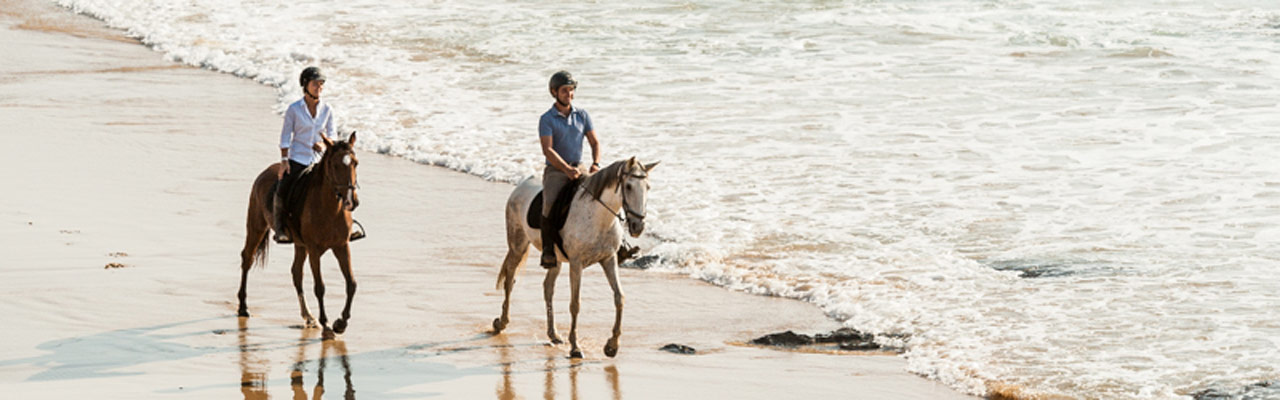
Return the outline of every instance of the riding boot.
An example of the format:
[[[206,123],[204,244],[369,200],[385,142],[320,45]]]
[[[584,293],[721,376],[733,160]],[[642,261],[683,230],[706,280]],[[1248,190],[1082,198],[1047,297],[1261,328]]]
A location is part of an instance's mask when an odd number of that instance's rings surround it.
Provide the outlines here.
[[[629,259],[633,258],[636,253],[640,250],[639,246],[633,246],[623,242],[617,251],[617,263],[621,264]]]
[[[274,240],[278,243],[285,244],[292,242],[291,238],[285,233],[286,224],[285,223],[285,206],[283,197],[277,193],[274,196],[272,211],[273,223],[273,229],[275,232]]]
[[[552,230],[545,226],[541,229],[542,245],[541,266],[545,268],[554,268],[558,266],[558,261],[555,250],[554,238],[554,234]],[[546,223],[546,219],[544,219],[544,226]]]

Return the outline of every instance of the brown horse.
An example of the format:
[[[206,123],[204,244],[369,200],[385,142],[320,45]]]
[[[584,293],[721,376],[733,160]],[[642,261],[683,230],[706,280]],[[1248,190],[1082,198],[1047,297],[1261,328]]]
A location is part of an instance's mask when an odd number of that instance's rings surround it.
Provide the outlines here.
[[[323,300],[325,289],[321,276],[320,257],[331,249],[346,281],[346,302],[340,318],[334,321],[331,331],[339,334],[345,331],[350,315],[350,309],[357,285],[351,270],[349,246],[349,236],[352,226],[351,213],[359,204],[356,188],[356,170],[358,163],[353,148],[357,136],[353,132],[347,141],[332,142],[326,139],[328,149],[309,175],[295,181],[293,190],[305,192],[305,201],[296,209],[297,218],[288,222],[287,227],[294,242],[295,255],[292,266],[292,276],[303,319],[308,327],[314,327],[316,323],[306,305],[303,294],[303,262],[309,259],[314,283],[314,291],[320,311],[320,325],[329,331]],[[272,187],[280,179],[283,168],[280,164],[273,164],[259,174],[254,183],[249,201],[247,221],[247,235],[242,255],[242,275],[238,294],[240,318],[249,316],[245,300],[247,276],[252,264],[265,264],[268,239],[272,218],[268,199],[273,196]]]

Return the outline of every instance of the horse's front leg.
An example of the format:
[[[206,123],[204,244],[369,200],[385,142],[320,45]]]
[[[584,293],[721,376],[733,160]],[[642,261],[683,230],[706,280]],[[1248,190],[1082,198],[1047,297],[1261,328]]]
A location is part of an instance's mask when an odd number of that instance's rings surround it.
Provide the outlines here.
[[[547,316],[547,335],[551,342],[555,344],[560,344],[564,342],[557,334],[554,321],[554,312],[553,299],[556,281],[560,272],[560,267],[558,263],[554,268],[547,269],[543,284],[544,288],[544,299]]]
[[[309,260],[314,283],[313,290],[317,300],[320,317],[319,322],[322,328],[324,328],[326,334],[331,333],[328,324],[328,320],[323,301],[323,297],[325,292],[325,288],[321,273],[321,263],[320,258],[325,250],[308,249],[307,254]]]
[[[304,321],[304,328],[311,328],[316,326],[316,321],[310,312],[306,304],[302,286],[303,280],[303,265],[307,258],[307,253],[305,247],[297,244],[294,247],[295,253],[291,268],[292,278],[300,308],[301,316]]]
[[[583,266],[576,262],[570,261],[570,283],[571,297],[569,306],[571,315],[571,328],[569,336],[569,340],[571,345],[570,358],[583,358],[583,355],[579,348],[576,334],[577,330],[578,314],[580,306],[580,283]]]
[[[341,318],[334,321],[333,328],[334,332],[340,334],[344,332],[350,319],[350,311],[357,284],[353,276],[351,268],[349,246],[344,244],[332,250],[334,255],[338,262],[346,283],[346,298],[344,308],[341,314]]]
[[[608,341],[604,347],[605,354],[609,357],[614,357],[619,347],[618,339],[621,333],[621,324],[623,312],[624,298],[617,276],[617,260],[613,256],[600,263],[602,267],[614,294],[615,313],[615,320],[612,332],[612,336]]]

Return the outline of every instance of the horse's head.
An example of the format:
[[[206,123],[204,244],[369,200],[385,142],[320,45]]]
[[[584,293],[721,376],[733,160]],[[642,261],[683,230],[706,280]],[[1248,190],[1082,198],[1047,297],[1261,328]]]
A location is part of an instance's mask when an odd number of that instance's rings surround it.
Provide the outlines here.
[[[359,205],[356,169],[359,163],[354,151],[354,143],[357,139],[354,131],[347,140],[343,141],[332,142],[326,151],[320,163],[323,169],[326,182],[333,187],[334,194],[341,199],[343,208],[348,211],[352,211]]]
[[[648,180],[648,173],[660,162],[656,162],[646,165],[641,163],[633,157],[627,161],[625,168],[621,169],[619,183],[623,205],[626,214],[627,230],[632,237],[639,237],[644,229],[644,220],[646,213],[646,206],[647,192],[650,186]]]

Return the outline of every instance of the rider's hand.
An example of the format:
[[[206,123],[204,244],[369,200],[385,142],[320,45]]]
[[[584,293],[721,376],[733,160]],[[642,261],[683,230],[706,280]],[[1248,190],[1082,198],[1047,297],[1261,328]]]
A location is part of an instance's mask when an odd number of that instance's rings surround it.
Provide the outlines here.
[[[315,143],[313,146],[314,151],[318,153],[320,153],[324,152],[324,146],[320,143]]]
[[[579,178],[582,174],[581,173],[578,169],[574,168],[570,168],[568,172],[566,174],[571,180],[575,180]]]
[[[589,171],[594,174],[600,170],[600,168],[598,164],[593,163],[590,168]]]

